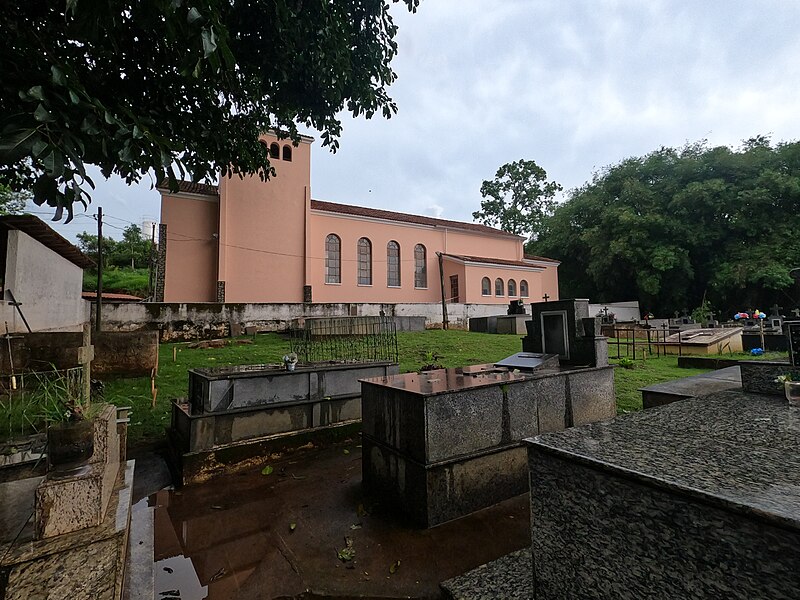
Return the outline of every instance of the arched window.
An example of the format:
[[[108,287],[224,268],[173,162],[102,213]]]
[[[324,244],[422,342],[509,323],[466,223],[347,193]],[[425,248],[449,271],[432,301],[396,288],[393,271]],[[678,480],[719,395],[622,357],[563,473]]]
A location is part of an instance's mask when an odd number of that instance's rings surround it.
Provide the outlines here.
[[[502,279],[498,277],[495,281],[495,296],[499,296],[500,297],[504,296],[504,283]]]
[[[425,245],[417,244],[414,249],[415,269],[415,288],[427,288],[427,263],[426,261],[427,257]]]
[[[395,241],[390,241],[387,245],[387,286],[394,287],[401,287],[400,257],[400,245]]]
[[[358,241],[358,285],[372,285],[372,249],[370,240],[366,238],[360,238]]]
[[[284,145],[282,151],[282,157],[284,161],[288,161],[291,162],[292,160],[292,148],[288,145]]]
[[[524,279],[520,281],[520,297],[526,298],[529,297],[528,282]]]
[[[325,246],[325,267],[326,271],[325,278],[326,283],[341,283],[341,240],[336,234],[330,234],[326,237]]]
[[[482,294],[484,296],[491,296],[491,282],[488,277],[484,277],[481,284]]]
[[[508,284],[508,295],[509,297],[513,297],[517,296],[516,283],[514,279],[509,279]]]
[[[280,158],[280,149],[278,144],[274,142],[270,144],[269,150],[269,154],[270,158],[276,159]]]

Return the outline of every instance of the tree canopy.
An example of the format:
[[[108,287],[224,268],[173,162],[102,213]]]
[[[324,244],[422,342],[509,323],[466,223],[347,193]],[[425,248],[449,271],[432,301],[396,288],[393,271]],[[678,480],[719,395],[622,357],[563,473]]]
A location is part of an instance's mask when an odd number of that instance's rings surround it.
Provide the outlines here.
[[[554,194],[562,189],[558,183],[547,181],[547,172],[533,161],[519,160],[501,166],[496,173],[494,179],[483,181],[480,192],[483,198],[480,210],[472,213],[474,219],[490,226],[499,226],[502,230],[519,235],[536,237],[542,229],[544,221],[552,212],[555,206]]]
[[[106,178],[114,172],[131,184],[150,171],[157,181],[168,178],[172,187],[187,171],[195,181],[232,173],[270,175],[268,156],[257,136],[270,128],[298,140],[297,123],[320,130],[323,144],[335,149],[342,126],[337,113],[345,109],[355,116],[391,115],[397,110],[386,89],[397,77],[389,65],[397,52],[396,27],[388,10],[392,2],[402,1],[413,12],[420,0],[347,0],[334,2],[297,0],[31,0],[6,4],[0,14],[0,182],[14,190],[33,189],[36,204],[47,203],[71,214],[73,202],[87,203],[93,182],[86,175],[85,164],[98,165]]]
[[[131,224],[123,230],[121,241],[110,237],[103,236],[103,267],[136,268],[143,269],[149,266],[152,249],[152,243],[148,236],[144,236],[139,226]],[[98,235],[85,232],[76,235],[78,242],[78,248],[98,264]]]
[[[705,296],[716,309],[728,312],[757,307],[765,309],[775,301],[788,307],[800,301],[790,271],[800,263],[800,142],[772,144],[768,138],[761,136],[748,140],[737,151],[728,147],[710,147],[703,141],[679,149],[663,148],[641,157],[629,158],[596,174],[591,181],[573,192],[546,223],[544,232],[529,250],[562,260],[559,273],[563,296],[588,297],[601,301],[639,299],[643,309],[662,315],[699,306]]]

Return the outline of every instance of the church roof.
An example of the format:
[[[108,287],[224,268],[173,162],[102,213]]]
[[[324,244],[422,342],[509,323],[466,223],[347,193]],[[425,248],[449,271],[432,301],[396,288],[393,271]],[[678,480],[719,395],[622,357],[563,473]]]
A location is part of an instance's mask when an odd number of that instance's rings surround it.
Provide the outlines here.
[[[520,236],[480,224],[463,222],[397,212],[315,200],[311,200],[311,208],[315,210],[399,222],[439,227],[445,227],[504,237],[520,238]]]

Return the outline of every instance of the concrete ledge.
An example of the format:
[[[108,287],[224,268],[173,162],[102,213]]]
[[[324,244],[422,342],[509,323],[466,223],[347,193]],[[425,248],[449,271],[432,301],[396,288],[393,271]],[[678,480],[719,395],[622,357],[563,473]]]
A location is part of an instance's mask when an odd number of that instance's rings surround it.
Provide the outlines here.
[[[174,469],[175,480],[181,485],[201,483],[221,474],[239,471],[263,462],[270,454],[288,451],[310,443],[317,445],[327,443],[357,435],[361,429],[361,421],[351,421],[332,425],[255,438],[236,443],[218,446],[208,450],[195,452],[182,452],[182,440],[176,436],[174,430],[167,431],[170,445],[170,467]]]
[[[702,396],[721,391],[742,389],[742,379],[739,366],[731,366],[708,373],[696,375],[639,388],[642,394],[643,407],[647,409],[694,397]]]
[[[533,591],[532,580],[532,557],[530,548],[525,548],[506,555],[476,568],[464,574],[442,582],[440,586],[447,600],[492,600],[501,598],[505,600],[530,600]]]

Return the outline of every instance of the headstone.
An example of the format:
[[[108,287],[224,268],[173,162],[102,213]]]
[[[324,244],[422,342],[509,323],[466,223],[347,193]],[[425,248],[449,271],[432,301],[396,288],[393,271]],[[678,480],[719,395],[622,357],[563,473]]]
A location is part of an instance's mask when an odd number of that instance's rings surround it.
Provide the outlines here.
[[[791,364],[796,367],[800,366],[800,321],[787,321],[785,323],[789,344],[789,352]]]
[[[532,318],[526,322],[527,335],[523,340],[523,351],[534,353],[558,354],[561,364],[570,365],[590,365],[603,366],[605,353],[598,345],[607,344],[606,338],[596,335],[599,319],[590,318],[588,300],[579,299],[531,303]]]

